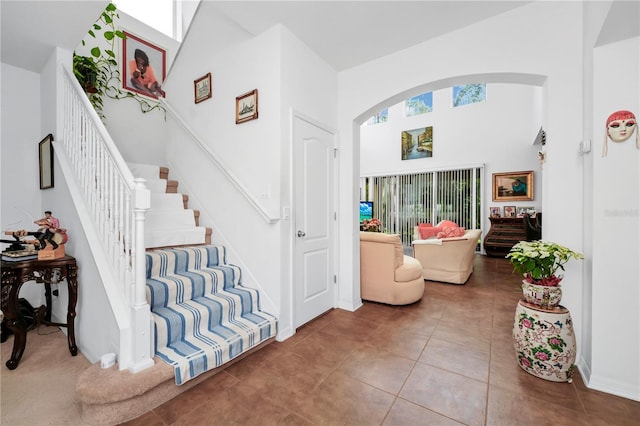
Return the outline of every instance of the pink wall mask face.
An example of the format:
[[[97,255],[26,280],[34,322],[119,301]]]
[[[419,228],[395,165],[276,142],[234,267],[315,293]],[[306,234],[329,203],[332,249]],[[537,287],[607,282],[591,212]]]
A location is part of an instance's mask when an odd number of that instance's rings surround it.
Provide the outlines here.
[[[614,142],[623,142],[630,138],[636,130],[637,126],[637,121],[635,115],[630,111],[624,110],[620,110],[611,114],[608,118],[606,124],[606,132],[603,147],[603,157],[607,156],[607,140],[610,139]],[[636,144],[638,149],[640,149],[640,130],[636,135]]]
[[[626,140],[631,137],[637,126],[637,123],[635,119],[623,119],[621,120],[614,120],[609,123],[607,127],[607,133],[610,139],[614,142],[621,142]]]

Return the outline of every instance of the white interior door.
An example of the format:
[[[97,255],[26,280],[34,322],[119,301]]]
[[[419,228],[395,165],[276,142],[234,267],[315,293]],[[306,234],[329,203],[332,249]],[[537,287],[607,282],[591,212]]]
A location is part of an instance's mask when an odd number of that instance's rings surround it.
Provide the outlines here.
[[[334,211],[334,184],[333,180],[334,156],[334,134],[298,116],[293,117],[293,134],[294,214],[294,243],[293,288],[295,308],[294,328],[297,328],[335,306],[334,286],[334,249],[333,232],[335,220]]]

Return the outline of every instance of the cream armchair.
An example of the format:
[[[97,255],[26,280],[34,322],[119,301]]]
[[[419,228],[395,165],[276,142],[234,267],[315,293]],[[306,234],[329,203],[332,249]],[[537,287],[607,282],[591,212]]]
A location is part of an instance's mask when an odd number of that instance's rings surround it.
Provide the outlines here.
[[[416,259],[404,254],[399,234],[387,234],[375,232],[360,232],[360,281],[361,299],[395,305],[401,305],[413,303],[421,299],[424,293],[424,280],[422,276],[422,267]]]
[[[456,284],[463,284],[467,281],[473,270],[475,250],[481,235],[481,230],[466,230],[464,236],[449,238],[420,240],[417,228],[413,238],[417,237],[412,243],[414,251],[414,257],[419,260],[422,266],[424,279],[434,281],[438,281]]]

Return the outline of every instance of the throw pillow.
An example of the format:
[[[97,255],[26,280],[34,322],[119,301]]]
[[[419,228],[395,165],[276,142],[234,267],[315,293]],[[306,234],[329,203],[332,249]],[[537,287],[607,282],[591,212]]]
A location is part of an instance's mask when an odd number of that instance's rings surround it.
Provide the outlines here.
[[[442,229],[442,231],[437,234],[437,239],[446,238],[460,237],[464,236],[465,232],[465,228],[461,227],[455,227],[447,226]]]
[[[429,238],[434,237],[442,230],[440,227],[435,227],[431,226],[429,227],[419,227],[420,238],[424,240]]]
[[[458,227],[458,224],[449,220],[442,220],[441,222],[437,224],[437,227],[442,227],[440,228],[449,227]]]

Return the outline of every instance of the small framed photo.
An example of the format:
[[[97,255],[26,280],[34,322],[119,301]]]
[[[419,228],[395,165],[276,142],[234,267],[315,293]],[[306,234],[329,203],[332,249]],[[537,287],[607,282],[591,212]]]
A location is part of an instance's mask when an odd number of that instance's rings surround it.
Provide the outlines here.
[[[534,207],[532,206],[523,206],[521,207],[517,207],[517,217],[524,217],[526,213],[527,214],[531,216],[535,215],[536,212]]]
[[[490,207],[490,217],[496,218],[497,217],[501,217],[501,209],[502,208],[493,206],[494,207]]]
[[[206,75],[198,79],[194,80],[194,100],[196,104],[201,102],[212,97],[211,73],[207,73]]]
[[[258,118],[258,91],[259,90],[255,89],[237,97],[236,98],[236,118],[235,122],[238,124]]]
[[[504,217],[509,218],[515,218],[516,216],[516,207],[514,206],[504,206]]]
[[[52,134],[48,134],[43,140],[39,142],[39,167],[40,189],[46,189],[54,187],[53,162],[53,148],[52,144],[53,138]]]
[[[534,192],[533,189],[533,171],[520,171],[522,172],[493,173],[492,201],[532,201]]]
[[[121,74],[123,89],[132,92],[155,99],[159,97],[165,97],[165,93],[162,89],[166,74],[166,50],[152,44],[124,30],[125,36],[122,43],[122,74]]]

